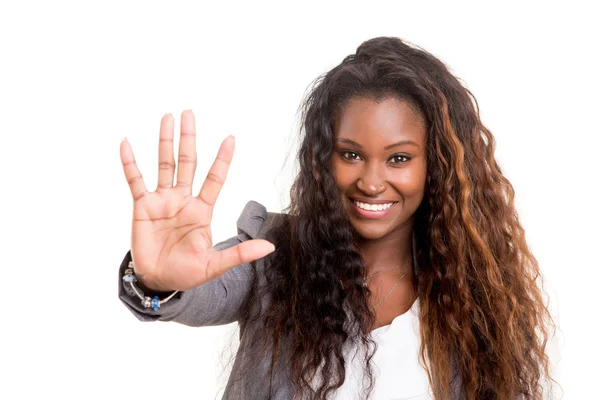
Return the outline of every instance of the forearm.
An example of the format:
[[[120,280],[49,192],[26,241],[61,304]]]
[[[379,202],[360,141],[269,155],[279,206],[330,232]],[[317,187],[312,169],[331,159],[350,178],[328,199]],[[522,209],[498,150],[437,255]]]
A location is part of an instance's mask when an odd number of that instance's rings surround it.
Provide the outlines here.
[[[141,300],[133,290],[128,282],[124,282],[122,277],[131,260],[131,255],[129,251],[124,259],[119,270],[120,279],[119,284],[119,298],[136,317],[142,321],[172,321],[190,326],[205,326],[226,324],[236,321],[239,316],[239,311],[248,295],[252,278],[252,266],[248,264],[242,264],[227,271],[223,276],[205,283],[195,288],[183,292],[179,292],[170,300],[162,304],[158,310],[143,307]],[[146,297],[156,295],[162,300],[174,292],[157,292],[136,283]],[[240,242],[243,238],[235,237],[216,245],[220,248],[229,247]]]

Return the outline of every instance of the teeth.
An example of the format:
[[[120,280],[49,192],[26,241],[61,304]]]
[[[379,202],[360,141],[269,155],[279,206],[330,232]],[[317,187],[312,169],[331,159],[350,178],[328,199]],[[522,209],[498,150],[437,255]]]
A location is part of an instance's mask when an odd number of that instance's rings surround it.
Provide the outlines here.
[[[354,201],[354,204],[358,207],[365,210],[374,211],[381,211],[386,209],[392,206],[393,202],[392,203],[382,204],[374,204],[364,203],[356,201]]]

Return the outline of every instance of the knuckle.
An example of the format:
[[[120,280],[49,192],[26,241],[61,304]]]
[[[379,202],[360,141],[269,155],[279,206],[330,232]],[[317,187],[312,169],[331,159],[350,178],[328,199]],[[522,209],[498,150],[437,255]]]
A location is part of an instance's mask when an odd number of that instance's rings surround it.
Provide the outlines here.
[[[236,250],[238,258],[240,260],[240,264],[241,263],[243,259],[244,261],[244,256],[242,248],[242,246],[238,246],[240,245],[236,246]]]
[[[224,182],[219,176],[213,173],[208,173],[206,177],[206,180],[212,181],[219,184],[223,184]]]
[[[130,186],[142,179],[142,177],[141,175],[137,175],[133,177],[129,179],[128,178],[128,183]]]
[[[195,164],[196,162],[196,157],[191,156],[187,155],[179,155],[178,159],[179,163],[184,163]]]
[[[215,203],[213,202],[208,201],[205,197],[203,193],[201,192],[198,196],[199,199],[206,204],[210,206],[214,206]]]
[[[216,160],[221,162],[227,165],[230,165],[230,161],[222,157],[218,156],[217,156]]]
[[[175,164],[172,162],[160,162],[159,165],[159,169],[162,170],[170,170],[175,168]]]
[[[147,192],[145,190],[144,192],[134,197],[134,201],[138,201],[139,200],[145,196],[146,196]]]

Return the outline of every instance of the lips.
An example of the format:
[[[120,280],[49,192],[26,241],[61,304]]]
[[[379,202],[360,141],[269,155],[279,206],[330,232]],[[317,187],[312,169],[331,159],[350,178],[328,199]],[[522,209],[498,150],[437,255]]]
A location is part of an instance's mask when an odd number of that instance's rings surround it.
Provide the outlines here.
[[[353,212],[358,216],[363,218],[370,219],[378,219],[383,218],[388,215],[390,211],[394,208],[398,201],[382,200],[376,200],[360,201],[364,199],[356,198],[349,198]]]
[[[397,200],[381,199],[378,200],[365,198],[359,197],[347,197],[352,201],[356,201],[371,204],[380,204],[393,203],[398,202]]]

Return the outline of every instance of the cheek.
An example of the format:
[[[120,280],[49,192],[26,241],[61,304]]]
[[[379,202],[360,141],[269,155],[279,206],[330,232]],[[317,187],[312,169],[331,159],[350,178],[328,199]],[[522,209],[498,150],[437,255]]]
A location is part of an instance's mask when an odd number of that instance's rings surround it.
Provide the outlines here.
[[[340,191],[344,191],[350,187],[356,179],[354,175],[353,169],[340,163],[334,161],[332,167],[333,165],[333,172],[336,182],[337,186]]]
[[[397,177],[394,181],[394,183],[403,194],[407,196],[417,195],[421,194],[424,190],[425,185],[426,181],[426,173],[425,169],[412,169],[414,170],[405,171]]]

